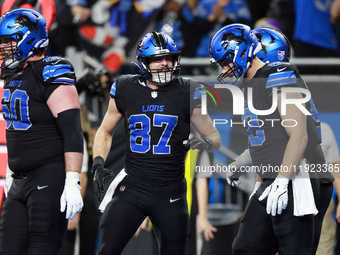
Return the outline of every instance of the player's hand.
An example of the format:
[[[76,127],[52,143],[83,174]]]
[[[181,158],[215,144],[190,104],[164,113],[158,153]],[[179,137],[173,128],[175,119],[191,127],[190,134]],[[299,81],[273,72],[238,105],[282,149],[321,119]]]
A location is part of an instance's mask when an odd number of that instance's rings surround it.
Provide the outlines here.
[[[62,195],[60,199],[60,212],[64,212],[66,208],[66,218],[69,219],[73,219],[76,214],[77,213],[81,211],[83,207],[83,201],[81,195],[80,188],[81,190],[79,176],[80,178],[80,173],[76,172],[75,172],[70,171],[66,172],[66,177],[64,189]]]
[[[186,144],[186,146],[190,147],[190,149],[197,149],[201,151],[202,150],[207,150],[211,149],[213,145],[213,141],[211,139],[203,137],[202,138],[194,137],[193,138],[189,140]]]
[[[233,187],[239,186],[241,183],[239,179],[240,178],[227,177],[227,183]]]
[[[340,223],[340,204],[338,204],[336,208],[336,211],[335,218],[338,223]]]
[[[97,196],[99,201],[101,200],[101,197],[105,190],[104,187],[104,181],[107,176],[113,175],[113,172],[109,171],[108,169],[104,168],[104,160],[102,157],[98,156],[93,160],[93,163],[91,171],[93,174],[93,182],[94,190]]]
[[[80,218],[80,213],[77,213],[73,219],[68,221],[68,225],[67,229],[68,231],[72,231],[77,230],[75,229],[79,226]]]
[[[13,180],[12,174],[14,173],[7,167],[6,176],[4,188],[5,196],[7,198],[9,190],[10,190]]]
[[[148,231],[149,217],[146,217],[137,230],[134,235],[135,237],[139,236],[139,235],[142,229],[143,230]]]
[[[246,149],[244,152],[237,157],[236,157],[234,161],[228,165],[227,180],[228,184],[234,187],[240,185],[241,181],[240,183],[239,177],[245,173],[245,170],[242,171],[241,169],[246,169],[241,167],[244,166],[248,166],[252,165],[252,160],[250,154],[249,149]]]
[[[214,238],[214,232],[216,232],[218,231],[217,228],[210,224],[210,223],[206,217],[203,217],[199,216],[198,221],[198,232],[203,235],[206,241],[209,241]]]
[[[227,179],[227,183],[233,187],[239,186],[241,183],[239,179],[239,178],[244,172],[241,171],[239,167],[237,167],[237,163],[236,160],[229,164],[228,166]]]
[[[71,7],[71,11],[73,18],[73,23],[77,23],[86,21],[91,15],[91,9],[84,7],[80,5],[75,5]]]
[[[249,201],[251,198],[256,192],[260,186],[261,185],[261,181],[256,181],[255,184],[254,189],[250,196],[249,197]]]
[[[281,214],[282,210],[286,209],[286,208],[288,204],[288,186],[289,180],[288,178],[281,175],[278,175],[278,176],[271,185],[267,187],[263,193],[259,198],[259,201],[261,201],[267,197],[268,195],[266,207],[267,214],[272,214],[270,215],[275,216],[277,212],[277,214]]]

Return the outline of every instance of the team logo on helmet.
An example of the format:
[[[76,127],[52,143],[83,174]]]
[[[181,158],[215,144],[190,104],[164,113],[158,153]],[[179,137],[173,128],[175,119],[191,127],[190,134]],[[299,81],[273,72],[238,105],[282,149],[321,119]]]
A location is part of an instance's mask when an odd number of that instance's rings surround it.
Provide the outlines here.
[[[31,31],[36,31],[39,35],[39,32],[38,25],[40,20],[38,17],[36,23],[32,22],[27,16],[28,15],[21,14],[17,16],[15,20],[15,24],[18,24],[18,28],[16,29],[19,29],[26,26]]]
[[[241,31],[242,35],[235,35],[234,33],[230,32],[224,33],[221,39],[221,46],[225,45],[224,46],[225,51],[226,50],[230,44],[235,43],[238,45],[240,45],[243,41],[246,44],[248,44],[247,40],[244,37],[244,29],[241,29]]]

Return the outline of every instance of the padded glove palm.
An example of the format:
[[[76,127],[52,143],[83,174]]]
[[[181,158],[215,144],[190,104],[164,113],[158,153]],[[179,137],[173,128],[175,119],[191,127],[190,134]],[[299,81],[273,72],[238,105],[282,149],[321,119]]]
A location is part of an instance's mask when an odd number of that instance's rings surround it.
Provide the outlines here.
[[[97,196],[99,201],[102,199],[102,195],[104,192],[105,191],[104,186],[104,181],[107,176],[113,175],[113,172],[109,171],[108,169],[104,168],[104,160],[102,157],[98,156],[93,160],[93,163],[91,171],[93,174],[93,182],[94,190]]]
[[[186,146],[190,147],[190,149],[206,150],[210,150],[212,148],[213,144],[212,140],[208,138],[202,137],[203,138],[194,137],[188,141],[186,145]]]

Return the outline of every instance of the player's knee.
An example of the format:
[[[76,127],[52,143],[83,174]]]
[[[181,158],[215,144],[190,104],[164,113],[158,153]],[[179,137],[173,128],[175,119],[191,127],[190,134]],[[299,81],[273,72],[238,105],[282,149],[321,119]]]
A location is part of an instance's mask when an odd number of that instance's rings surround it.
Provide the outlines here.
[[[184,239],[185,240],[177,241],[168,241],[162,240],[161,243],[161,247],[160,254],[163,255],[171,255],[175,254],[178,255],[185,254],[186,240]]]
[[[67,224],[68,222],[64,215],[57,210],[55,208],[42,203],[32,203],[29,209],[29,223],[30,233],[31,239],[37,240],[39,243],[39,240],[53,240],[52,242],[57,244],[62,243],[65,237],[67,229]]]
[[[243,238],[237,237],[236,237],[233,242],[232,247],[232,254],[245,254],[246,250],[245,240],[241,239]]]
[[[123,250],[125,245],[117,244],[99,244],[98,249],[97,255],[119,255],[121,254]]]
[[[247,242],[244,238],[236,237],[233,242],[232,247],[232,254],[235,255],[263,255],[263,253],[256,251],[258,247],[257,248],[258,244],[256,246],[255,242],[254,244]]]

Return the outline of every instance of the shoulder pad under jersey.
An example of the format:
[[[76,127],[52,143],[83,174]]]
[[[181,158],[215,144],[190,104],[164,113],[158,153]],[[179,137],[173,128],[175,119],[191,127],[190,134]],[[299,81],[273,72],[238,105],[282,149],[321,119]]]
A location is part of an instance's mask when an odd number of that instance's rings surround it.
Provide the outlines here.
[[[76,78],[75,74],[74,69],[71,63],[65,59],[60,57],[48,57],[43,60],[43,71],[42,73],[44,82],[48,83],[59,84],[70,84],[74,85],[76,82]]]
[[[281,63],[278,65],[271,65],[273,72],[269,74],[266,84],[266,89],[277,87],[284,86],[297,83],[297,79],[295,71],[290,66],[285,63],[275,62],[276,63]]]
[[[124,87],[124,85],[132,82],[139,81],[137,80],[141,77],[138,75],[122,75],[114,81],[111,87],[110,93],[111,97],[112,97],[116,96],[117,88],[117,84],[120,88]]]

